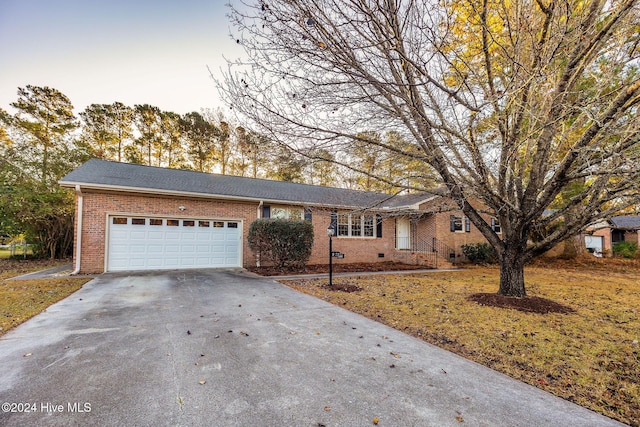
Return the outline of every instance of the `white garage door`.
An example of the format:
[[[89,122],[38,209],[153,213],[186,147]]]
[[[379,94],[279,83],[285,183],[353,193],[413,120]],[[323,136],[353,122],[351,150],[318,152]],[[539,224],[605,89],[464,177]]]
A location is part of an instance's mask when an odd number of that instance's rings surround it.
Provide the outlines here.
[[[594,236],[587,235],[585,238],[585,245],[587,250],[595,254],[601,254],[603,250],[603,242],[604,238],[601,236]]]
[[[128,216],[111,216],[109,220],[109,230],[107,271],[150,270],[194,268],[242,267],[241,249],[242,223],[237,221],[206,219],[175,219]]]

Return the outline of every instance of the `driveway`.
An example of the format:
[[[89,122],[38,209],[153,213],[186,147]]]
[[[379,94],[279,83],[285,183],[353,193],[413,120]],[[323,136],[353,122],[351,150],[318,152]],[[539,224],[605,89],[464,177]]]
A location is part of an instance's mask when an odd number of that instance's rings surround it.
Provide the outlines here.
[[[621,424],[375,322],[290,289],[271,280],[252,277],[243,272],[206,270],[124,275],[104,274],[85,285],[81,290],[0,338],[0,403],[10,402],[9,411],[0,413],[0,426],[88,426],[371,426],[377,417],[380,426],[613,426]]]

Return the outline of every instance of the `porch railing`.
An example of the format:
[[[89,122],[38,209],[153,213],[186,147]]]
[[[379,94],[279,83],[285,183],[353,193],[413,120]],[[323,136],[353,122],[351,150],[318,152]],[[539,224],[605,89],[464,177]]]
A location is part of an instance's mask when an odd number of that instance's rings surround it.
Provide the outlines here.
[[[397,249],[402,249],[409,250],[413,252],[428,253],[434,254],[436,259],[436,265],[437,263],[437,257],[450,263],[455,257],[455,250],[436,238],[427,239],[417,238],[410,239],[409,237],[397,237]]]

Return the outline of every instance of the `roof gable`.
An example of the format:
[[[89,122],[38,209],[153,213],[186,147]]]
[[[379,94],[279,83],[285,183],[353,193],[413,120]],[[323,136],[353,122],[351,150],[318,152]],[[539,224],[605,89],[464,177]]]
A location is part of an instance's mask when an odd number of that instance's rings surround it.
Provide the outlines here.
[[[259,200],[272,203],[276,202],[296,204],[364,209],[373,207],[391,209],[415,205],[417,201],[423,201],[433,197],[427,194],[416,194],[393,196],[382,193],[343,189],[280,181],[204,173],[187,170],[171,169],[95,159],[91,159],[65,176],[58,182],[65,187],[73,187],[78,184],[84,187],[99,189],[161,194],[188,195],[206,197],[218,197],[232,199]]]

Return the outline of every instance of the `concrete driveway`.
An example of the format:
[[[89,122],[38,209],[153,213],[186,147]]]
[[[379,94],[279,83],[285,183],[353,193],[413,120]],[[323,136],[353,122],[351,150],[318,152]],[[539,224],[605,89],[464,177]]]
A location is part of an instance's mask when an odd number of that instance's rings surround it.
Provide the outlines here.
[[[0,425],[7,426],[326,426],[371,426],[377,417],[379,426],[612,426],[621,424],[377,323],[269,280],[254,278],[242,272],[206,270],[123,275],[103,275],[88,283],[78,292],[0,338],[0,401],[3,405]]]

